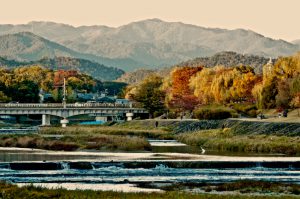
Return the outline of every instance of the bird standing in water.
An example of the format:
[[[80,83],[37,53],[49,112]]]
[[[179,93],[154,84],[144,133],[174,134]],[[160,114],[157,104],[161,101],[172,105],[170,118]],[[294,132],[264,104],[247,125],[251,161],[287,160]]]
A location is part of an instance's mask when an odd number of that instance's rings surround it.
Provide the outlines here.
[[[205,148],[204,150],[201,146],[201,154],[204,154],[205,152]]]

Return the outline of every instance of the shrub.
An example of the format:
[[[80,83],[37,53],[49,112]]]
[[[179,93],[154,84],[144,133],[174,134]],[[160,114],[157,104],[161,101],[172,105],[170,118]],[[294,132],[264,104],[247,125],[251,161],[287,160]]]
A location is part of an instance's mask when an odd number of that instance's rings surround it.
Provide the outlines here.
[[[200,119],[224,119],[232,117],[237,117],[236,113],[234,110],[222,107],[219,107],[215,108],[200,108],[194,111],[194,114],[195,118]]]
[[[230,104],[231,107],[239,113],[241,113],[247,115],[251,117],[256,117],[257,115],[257,109],[256,105],[252,104],[247,104],[243,103],[241,104]]]

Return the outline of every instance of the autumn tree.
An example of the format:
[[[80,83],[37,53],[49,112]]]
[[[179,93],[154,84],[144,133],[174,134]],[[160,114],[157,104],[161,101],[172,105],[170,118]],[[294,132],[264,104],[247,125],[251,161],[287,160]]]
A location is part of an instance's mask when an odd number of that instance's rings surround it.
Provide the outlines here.
[[[230,102],[242,102],[253,101],[252,90],[255,84],[260,81],[261,78],[254,73],[253,68],[245,66],[231,67],[218,66],[213,68],[205,68],[194,77],[190,80],[190,86],[195,94],[198,98],[201,104],[210,104],[214,103],[221,104],[226,104]]]
[[[27,66],[25,67],[20,67],[13,69],[0,68],[0,89],[1,93],[0,99],[3,103],[11,100],[21,102],[39,102],[39,93],[41,88],[45,92],[52,93],[57,102],[61,100],[61,87],[56,87],[59,82],[58,86],[62,86],[62,81],[56,76],[57,72],[44,68],[40,66]],[[68,84],[68,77],[70,85],[67,89],[69,94],[68,98],[74,102],[75,90],[82,89],[88,92],[92,92],[96,89],[98,89],[98,82],[101,82],[95,80],[90,76],[84,74],[80,74],[74,71],[65,71],[61,73],[65,76],[61,76],[66,78]]]
[[[203,67],[182,67],[180,68],[176,68],[172,71],[171,76],[171,81],[170,88],[168,94],[169,96],[168,107],[175,109],[180,112],[187,111],[192,111],[194,108],[198,103],[198,99],[197,99],[189,85],[190,81],[190,80],[195,74],[203,69]]]

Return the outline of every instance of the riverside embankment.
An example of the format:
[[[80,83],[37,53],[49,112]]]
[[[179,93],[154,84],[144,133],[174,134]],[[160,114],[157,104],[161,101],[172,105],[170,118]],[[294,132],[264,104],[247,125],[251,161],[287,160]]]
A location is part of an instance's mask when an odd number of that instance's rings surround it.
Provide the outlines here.
[[[276,122],[272,122],[261,120],[250,121],[245,119],[228,119],[226,120],[155,120],[133,121],[122,125],[124,125],[136,128],[142,127],[145,128],[154,128],[157,124],[157,128],[165,129],[172,133],[173,137],[177,140],[190,146],[194,146],[199,148],[203,147],[209,153],[213,151],[241,153],[240,155],[247,155],[251,153],[271,155],[283,155],[296,156],[300,155],[300,123]]]
[[[162,128],[167,129],[174,132],[175,134],[187,132],[196,132],[194,131],[213,129],[229,128],[236,133],[241,134],[270,134],[293,135],[300,135],[300,117],[299,119],[299,123],[295,122],[291,123],[287,122],[270,122],[262,120],[260,121],[255,120],[253,121],[238,119],[214,120],[192,120],[194,119],[186,120],[171,119],[163,120],[138,120],[132,121],[126,124],[127,126],[149,128],[154,128],[157,121],[158,128]]]

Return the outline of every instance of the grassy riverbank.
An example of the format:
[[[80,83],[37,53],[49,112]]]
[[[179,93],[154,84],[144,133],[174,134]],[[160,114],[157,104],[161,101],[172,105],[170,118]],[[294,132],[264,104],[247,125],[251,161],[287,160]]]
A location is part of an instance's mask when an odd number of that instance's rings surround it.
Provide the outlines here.
[[[70,126],[66,128],[56,127],[44,127],[38,132],[41,134],[49,134],[54,135],[52,134],[61,135],[93,135],[91,136],[98,135],[109,135],[132,136],[136,136],[146,138],[166,139],[170,139],[174,138],[172,132],[159,128],[152,128],[130,125],[131,124],[129,121],[128,123],[123,125],[107,126]]]
[[[287,136],[258,134],[250,134],[242,135],[233,133],[230,128],[221,129],[203,130],[202,131],[182,133],[176,137],[178,140],[189,145],[198,146],[208,149],[221,151],[242,152],[268,153],[280,153],[287,154],[291,155],[300,154],[300,136],[295,136],[291,137]]]
[[[279,195],[275,193],[270,192],[264,193],[267,195],[252,195],[254,194],[241,195],[239,192],[233,193],[211,194],[207,193],[193,193],[174,191],[169,191],[162,193],[127,193],[107,191],[92,191],[86,190],[82,191],[78,190],[71,191],[62,189],[51,189],[37,188],[32,186],[22,187],[17,187],[17,186],[4,183],[0,183],[0,197],[7,199],[21,199],[25,198],[30,199],[43,199],[47,198],[64,199],[79,199],[83,198],[87,199],[106,198],[112,198],[119,199],[117,198],[136,199],[140,198],[149,199],[183,199],[187,198],[194,199],[248,199],[252,198],[263,199],[280,198],[287,199],[300,198],[294,195]],[[226,187],[223,188],[226,189]]]
[[[150,128],[132,125],[128,124],[120,124],[112,126],[68,126],[67,128],[55,127],[44,127],[40,129],[37,135],[6,135],[0,136],[0,147],[10,147],[33,148],[51,150],[62,150],[66,151],[85,150],[115,151],[148,151],[152,149],[146,138],[157,139],[173,139],[173,133],[162,128]]]
[[[64,136],[60,138],[53,138],[45,137],[38,135],[25,136],[15,135],[14,136],[8,135],[0,137],[0,147],[9,147],[32,148],[51,150],[73,151],[81,149],[99,150],[106,151],[137,151],[150,150],[150,146],[147,140],[141,137],[133,136],[106,135],[83,135],[78,134],[71,136]]]

